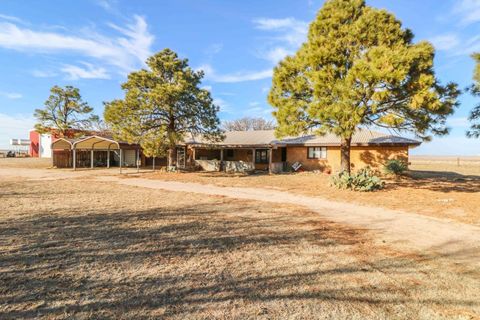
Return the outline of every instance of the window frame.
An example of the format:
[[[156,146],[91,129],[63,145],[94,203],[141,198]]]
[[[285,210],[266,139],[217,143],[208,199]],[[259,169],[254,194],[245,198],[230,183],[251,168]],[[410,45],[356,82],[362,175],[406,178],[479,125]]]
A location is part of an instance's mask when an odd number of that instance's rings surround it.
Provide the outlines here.
[[[236,157],[235,156],[235,154],[234,149],[225,149],[225,157],[229,159],[232,158]]]
[[[268,155],[269,150],[267,149],[255,149],[255,164],[268,164],[269,162],[269,153]],[[262,159],[262,154],[266,155],[265,156],[265,159]],[[260,156],[257,155],[261,154],[260,155]]]
[[[327,158],[327,147],[321,146],[311,146],[307,147],[307,159],[316,160],[326,160]],[[318,149],[318,156],[315,156],[315,149]],[[313,157],[310,156],[310,150],[312,150],[313,148]]]

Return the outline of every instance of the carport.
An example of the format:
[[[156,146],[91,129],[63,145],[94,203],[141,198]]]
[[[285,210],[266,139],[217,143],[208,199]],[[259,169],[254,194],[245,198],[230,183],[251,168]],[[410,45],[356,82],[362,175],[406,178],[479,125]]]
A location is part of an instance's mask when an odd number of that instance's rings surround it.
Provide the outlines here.
[[[111,164],[111,153],[114,152],[119,158],[118,165],[121,171],[125,160],[124,158],[125,146],[128,146],[128,152],[134,152],[129,160],[129,161],[134,163],[139,169],[140,161],[140,153],[139,146],[133,145],[133,150],[131,145],[122,143],[106,137],[96,136],[90,136],[77,139],[69,139],[61,138],[52,143],[52,151],[55,155],[55,150],[69,151],[68,153],[72,158],[67,160],[63,159],[64,163],[69,163],[69,166],[76,170],[79,163],[85,164],[88,160],[91,170],[96,166],[100,166],[110,168]],[[53,164],[57,166],[61,160],[53,156]],[[89,153],[89,157],[85,156]],[[86,167],[84,165],[80,167]],[[79,155],[81,156],[79,160]]]

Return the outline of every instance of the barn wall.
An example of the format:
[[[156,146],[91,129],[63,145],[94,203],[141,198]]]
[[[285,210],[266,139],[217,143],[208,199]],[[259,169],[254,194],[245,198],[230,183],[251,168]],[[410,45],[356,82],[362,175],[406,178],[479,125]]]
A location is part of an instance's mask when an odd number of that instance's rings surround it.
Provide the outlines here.
[[[40,136],[36,131],[32,130],[29,134],[30,144],[29,151],[29,155],[32,157],[39,157],[39,152],[40,144],[39,146],[40,140]]]

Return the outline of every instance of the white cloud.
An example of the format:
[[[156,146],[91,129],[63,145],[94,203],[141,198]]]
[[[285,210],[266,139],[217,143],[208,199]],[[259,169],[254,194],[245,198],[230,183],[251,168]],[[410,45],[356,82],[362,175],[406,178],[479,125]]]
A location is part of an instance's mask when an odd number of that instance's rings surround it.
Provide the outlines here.
[[[453,12],[461,16],[461,25],[468,25],[480,21],[480,1],[476,0],[462,0],[456,2],[456,6]]]
[[[106,64],[120,68],[122,72],[127,72],[144,63],[145,59],[151,54],[151,46],[155,38],[148,31],[147,23],[143,17],[138,16],[134,16],[134,22],[123,27],[111,24],[109,26],[119,32],[119,36],[115,38],[111,38],[92,32],[87,35],[80,35],[55,32],[39,31],[19,26],[13,23],[6,22],[0,23],[0,47],[26,52],[57,53],[73,52],[83,56],[96,59]]]
[[[67,74],[69,80],[88,79],[109,79],[110,77],[107,72],[105,68],[100,67],[96,67],[91,64],[83,62],[82,64],[86,67],[81,67],[73,65],[66,65],[60,69],[61,71]]]
[[[308,24],[309,23],[292,18],[275,19],[269,18],[259,18],[252,21],[257,29],[269,32],[273,34],[270,38],[270,43],[267,43],[267,47],[260,51],[260,57],[273,63],[271,64],[276,64],[287,56],[292,54],[306,41],[308,30]]]
[[[451,49],[450,52],[453,56],[460,56],[471,55],[472,53],[480,51],[480,36],[473,36],[473,37],[466,39],[462,39],[459,41],[461,44]]]
[[[447,51],[455,48],[459,45],[460,41],[460,40],[456,34],[446,34],[442,35],[436,36],[430,39],[430,40],[433,44],[437,50],[442,50]]]
[[[260,58],[270,61],[272,64],[276,64],[286,56],[293,53],[305,40],[308,28],[308,23],[292,18],[277,19],[267,18],[261,18],[252,20],[256,28],[260,30],[276,33],[269,37],[270,41],[268,41],[267,48],[259,54]],[[273,72],[272,68],[268,68],[261,70],[245,70],[227,74],[219,74],[209,63],[197,68],[205,72],[205,79],[215,82],[224,83],[234,83],[250,81],[254,81],[271,78]],[[221,47],[216,48],[210,48],[211,52],[218,51]]]
[[[473,54],[471,53],[480,51],[480,36],[474,36],[469,39],[462,44],[462,50],[459,50],[458,54]]]
[[[205,51],[205,52],[208,56],[212,56],[220,52],[223,48],[223,44],[219,43],[217,43],[210,45]]]
[[[35,119],[31,116],[19,115],[9,115],[0,113],[0,149],[10,149],[10,139],[15,138],[28,139],[29,130],[32,129],[35,123]]]
[[[300,46],[306,39],[308,31],[308,24],[309,23],[292,18],[275,19],[269,18],[261,18],[253,20],[253,22],[257,29],[275,32],[280,33],[276,38],[280,40],[284,41],[293,46]]]
[[[224,83],[235,83],[249,81],[253,81],[265,79],[272,77],[272,70],[270,69],[258,71],[243,71],[230,74],[218,74],[210,65],[206,64],[196,69],[203,70],[205,73],[205,79],[215,82]]]
[[[263,58],[264,58],[270,61],[274,64],[276,64],[280,61],[284,59],[287,55],[289,55],[293,54],[293,51],[283,47],[275,47],[275,48],[268,50],[263,54]]]
[[[135,15],[134,17],[135,23],[133,24],[127,24],[125,28],[118,26],[114,24],[109,24],[112,28],[120,32],[124,37],[117,38],[117,41],[121,48],[127,53],[131,56],[136,57],[143,63],[151,54],[151,46],[154,40],[154,36],[148,32],[148,26],[145,19],[143,17]]]
[[[450,33],[452,34],[439,35],[429,39],[433,44],[436,49],[442,51],[447,51],[453,56],[459,56],[470,55],[474,52],[480,51],[480,36],[474,36],[467,39],[463,39],[459,34]]]
[[[116,6],[117,2],[118,1],[112,0],[96,0],[96,4],[98,5],[104,9],[108,11],[111,11]]]
[[[243,111],[243,116],[256,117],[260,116],[268,119],[272,117],[273,108],[270,106],[263,107],[260,104],[255,106],[250,106],[250,107]]]
[[[57,76],[57,73],[53,71],[46,70],[42,70],[34,69],[36,70],[32,70],[32,72],[31,72],[34,77],[41,78],[46,78],[53,77]]]
[[[18,23],[23,23],[25,22],[21,19],[17,17],[12,16],[3,14],[0,14],[0,18],[1,20],[5,20]]]
[[[0,91],[0,96],[7,97],[5,98],[12,99],[19,99],[23,97],[22,94],[14,92],[8,92]]]
[[[215,98],[213,101],[214,104],[220,107],[220,112],[227,113],[232,113],[232,111],[231,107],[228,102],[221,98]]]

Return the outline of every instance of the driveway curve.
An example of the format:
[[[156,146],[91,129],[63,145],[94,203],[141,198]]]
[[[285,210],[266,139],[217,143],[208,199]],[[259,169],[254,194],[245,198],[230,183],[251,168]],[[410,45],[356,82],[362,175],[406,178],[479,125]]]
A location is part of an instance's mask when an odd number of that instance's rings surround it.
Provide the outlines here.
[[[178,192],[197,193],[213,196],[223,196],[233,198],[285,204],[290,204],[304,207],[316,212],[326,218],[335,222],[352,225],[373,231],[378,235],[376,240],[407,249],[414,249],[422,252],[437,253],[443,256],[452,258],[457,262],[473,262],[480,265],[480,228],[478,227],[449,220],[444,220],[412,213],[327,200],[317,197],[312,197],[285,192],[259,188],[229,187],[223,187],[202,184],[135,178],[122,179],[111,176],[104,179],[131,186],[151,188]]]

